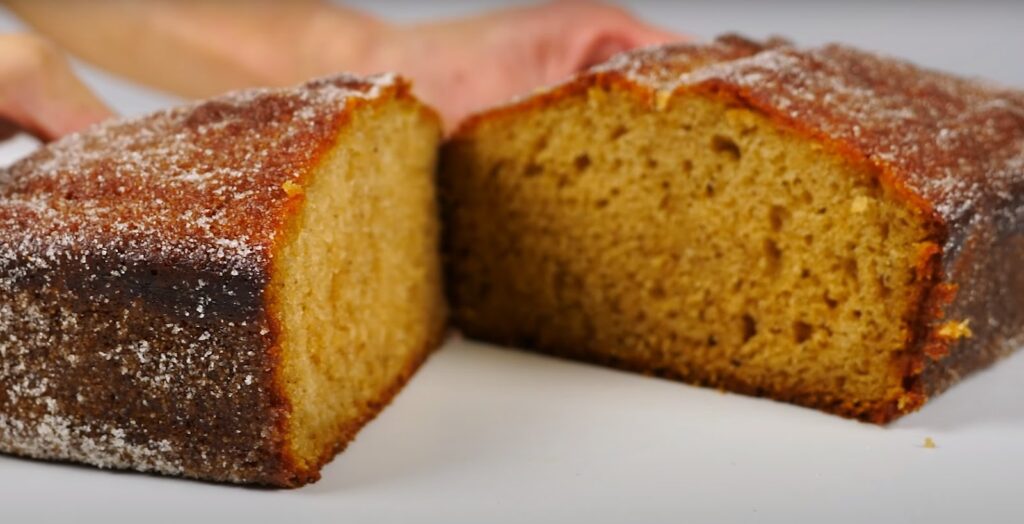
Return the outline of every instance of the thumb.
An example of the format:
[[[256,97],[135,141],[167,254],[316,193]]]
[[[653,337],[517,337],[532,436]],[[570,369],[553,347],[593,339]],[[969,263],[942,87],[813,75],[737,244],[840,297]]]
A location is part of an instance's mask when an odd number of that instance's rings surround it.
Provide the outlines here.
[[[623,30],[622,37],[627,40],[631,44],[630,48],[666,44],[693,40],[692,36],[665,29],[654,25],[649,24],[632,17],[627,17],[623,24]]]
[[[615,54],[640,47],[692,40],[689,36],[670,31],[647,23],[616,7],[599,4],[590,4],[592,18],[581,29],[572,45],[576,48],[577,70],[586,68],[605,61]]]
[[[617,54],[640,47],[686,41],[690,40],[688,37],[650,27],[637,27],[591,36],[582,44],[579,56],[577,70],[585,69],[603,62]]]

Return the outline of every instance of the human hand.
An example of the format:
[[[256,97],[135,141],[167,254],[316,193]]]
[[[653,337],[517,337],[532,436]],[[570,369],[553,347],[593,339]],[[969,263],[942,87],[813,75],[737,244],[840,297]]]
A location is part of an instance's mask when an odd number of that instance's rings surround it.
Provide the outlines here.
[[[561,1],[539,5],[491,12],[479,16],[400,28],[380,56],[382,66],[413,78],[417,92],[424,100],[438,108],[446,123],[452,126],[471,113],[541,86],[556,82],[605,60],[615,53],[642,46],[684,40],[682,36],[648,26],[622,9],[604,4],[586,1]]]
[[[450,128],[467,114],[559,80],[622,51],[636,47],[686,39],[641,22],[618,7],[586,0],[567,0],[490,12],[473,17],[409,25],[393,24],[357,10],[323,0],[280,2],[187,2],[173,1],[47,2],[35,0],[0,0],[32,25],[84,59],[145,84],[190,97],[207,97],[231,89],[257,85],[291,85],[311,78],[346,71],[363,74],[394,71],[414,79],[416,94],[439,110]]]
[[[0,139],[7,138],[21,130],[31,133],[41,140],[49,141],[111,116],[110,111],[76,78],[67,61],[57,48],[41,38],[23,34],[0,34]]]
[[[382,39],[373,60],[377,69],[398,71],[414,80],[417,94],[439,110],[450,128],[472,112],[563,79],[574,73],[610,58],[613,54],[637,47],[688,39],[683,36],[659,29],[641,22],[620,8],[589,1],[559,1],[540,5],[492,12],[475,17],[393,28],[391,36]]]

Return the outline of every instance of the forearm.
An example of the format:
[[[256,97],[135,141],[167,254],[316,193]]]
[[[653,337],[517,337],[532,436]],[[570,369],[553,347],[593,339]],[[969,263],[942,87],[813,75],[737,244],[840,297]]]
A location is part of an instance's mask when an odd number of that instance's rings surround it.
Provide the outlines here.
[[[377,72],[375,55],[391,30],[388,24],[362,13],[318,1],[280,2],[198,2],[163,0],[144,1],[110,0],[83,2],[71,0],[1,0],[13,11],[38,31],[86,61],[140,82],[186,96],[201,97],[244,86],[289,84],[334,71],[345,70],[361,73]]]

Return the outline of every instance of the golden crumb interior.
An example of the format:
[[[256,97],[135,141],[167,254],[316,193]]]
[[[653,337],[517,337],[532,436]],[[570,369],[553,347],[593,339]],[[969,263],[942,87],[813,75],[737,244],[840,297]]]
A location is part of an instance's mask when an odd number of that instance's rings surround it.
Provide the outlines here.
[[[621,91],[596,87],[543,108],[512,112],[482,122],[472,133],[453,142],[446,151],[442,177],[451,299],[458,324],[470,335],[551,352],[835,410],[855,416],[901,395],[901,382],[893,361],[909,337],[907,320],[916,303],[914,264],[926,233],[918,218],[888,195],[869,168],[853,165],[817,144],[780,129],[759,113],[700,95],[676,95],[658,110]]]
[[[435,152],[440,138],[437,124],[412,103],[399,100],[358,109],[338,137],[337,144],[313,173],[288,193],[301,192],[305,201],[290,225],[288,239],[276,256],[273,288],[281,323],[282,379],[292,409],[287,423],[288,445],[300,468],[314,469],[340,449],[363,423],[381,408],[440,337],[444,316],[438,247],[438,230],[434,181]]]

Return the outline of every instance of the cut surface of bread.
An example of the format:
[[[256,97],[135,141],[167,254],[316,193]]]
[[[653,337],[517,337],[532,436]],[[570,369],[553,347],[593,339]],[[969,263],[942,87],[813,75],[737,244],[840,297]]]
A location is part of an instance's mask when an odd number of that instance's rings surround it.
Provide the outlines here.
[[[438,340],[445,312],[441,301],[438,228],[433,175],[438,136],[434,122],[425,119],[410,101],[356,112],[338,137],[337,144],[299,186],[303,206],[286,231],[288,240],[280,246],[271,283],[275,308],[281,326],[282,378],[292,410],[287,422],[290,449],[300,466],[314,471],[335,453],[391,396]]]
[[[467,335],[716,387],[775,398],[881,423],[920,405],[929,389],[921,380],[926,343],[941,355],[979,323],[962,312],[940,320],[935,305],[951,287],[940,285],[939,253],[948,232],[930,207],[919,203],[922,190],[893,177],[896,171],[828,132],[837,127],[884,143],[899,134],[877,118],[847,121],[844,111],[857,112],[848,83],[883,100],[906,85],[880,87],[850,73],[814,70],[799,61],[802,53],[778,41],[763,45],[729,37],[712,44],[663,48],[627,55],[556,88],[475,117],[456,133],[443,154],[441,182],[446,226],[445,254],[454,321]],[[877,70],[889,64],[872,56],[856,54],[857,67]],[[832,124],[817,127],[804,111]],[[811,58],[828,61],[828,51]]]
[[[479,334],[694,381],[828,406],[852,398],[866,407],[883,402],[900,389],[901,378],[891,364],[905,346],[919,293],[916,287],[919,244],[927,239],[926,229],[910,211],[885,194],[869,169],[854,164],[778,127],[753,111],[697,95],[676,96],[662,111],[650,111],[627,92],[597,88],[516,118],[514,123],[480,127],[469,152],[454,154],[469,165],[456,167],[460,203],[452,209],[458,237],[451,254],[460,276],[453,280],[459,315],[470,334]]]
[[[433,178],[440,128],[437,115],[411,97],[409,84],[393,75],[364,78],[341,75],[290,88],[247,90],[135,119],[109,122],[51,144],[5,171],[0,190],[0,354],[0,451],[19,455],[215,480],[292,487],[318,479],[320,469],[388,402],[442,338],[445,314],[438,253],[439,231]]]

